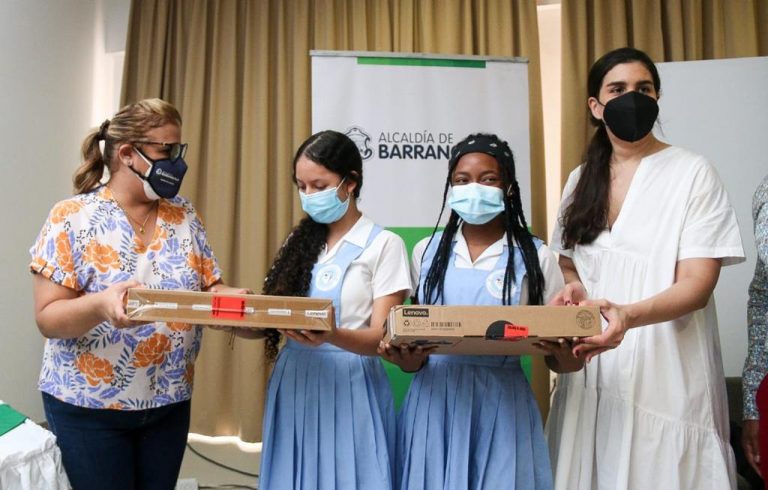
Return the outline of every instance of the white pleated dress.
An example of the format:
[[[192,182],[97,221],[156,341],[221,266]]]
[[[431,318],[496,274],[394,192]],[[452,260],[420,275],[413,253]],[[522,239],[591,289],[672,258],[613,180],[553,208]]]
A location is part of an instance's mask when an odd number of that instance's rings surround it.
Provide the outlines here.
[[[546,430],[557,490],[676,490],[718,490],[735,488],[735,462],[729,442],[727,403],[714,299],[704,308],[670,322],[630,329],[620,346],[596,357],[582,371],[559,376]],[[572,258],[590,298],[605,298],[617,304],[632,303],[656,295],[674,284],[676,262],[691,258],[721,258],[724,266],[744,261],[737,221],[725,190],[712,166],[702,157],[676,147],[670,147],[641,160],[613,229],[602,233],[591,245],[562,250],[560,227],[556,227],[552,248]],[[566,185],[561,212],[568,203],[581,173],[579,168],[572,173]]]
[[[280,353],[269,382],[264,420],[264,429],[260,484],[262,490],[291,490],[295,489],[350,490],[360,489],[389,490],[393,487],[395,419],[392,392],[379,356],[363,356],[346,351],[329,344],[313,347],[289,341]],[[367,217],[362,217],[333,249],[321,255],[313,272],[312,296],[333,298],[336,310],[338,328],[365,328],[369,327],[374,299],[400,291],[411,291],[405,246],[399,236],[377,227]]]

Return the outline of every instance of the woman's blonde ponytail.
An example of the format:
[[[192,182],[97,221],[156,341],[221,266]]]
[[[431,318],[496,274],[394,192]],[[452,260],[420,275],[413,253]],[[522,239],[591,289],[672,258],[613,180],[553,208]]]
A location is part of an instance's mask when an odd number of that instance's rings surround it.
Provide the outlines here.
[[[102,138],[102,128],[92,131],[86,136],[81,149],[83,161],[76,171],[73,177],[74,190],[75,194],[81,194],[89,191],[98,186],[104,174],[104,168],[108,163],[100,151],[99,143]]]

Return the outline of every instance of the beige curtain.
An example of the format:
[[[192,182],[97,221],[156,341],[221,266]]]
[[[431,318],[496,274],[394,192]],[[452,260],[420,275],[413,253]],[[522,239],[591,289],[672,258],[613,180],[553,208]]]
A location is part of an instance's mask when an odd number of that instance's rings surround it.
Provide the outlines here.
[[[768,55],[768,0],[590,0],[562,0],[562,45],[563,49],[562,70],[562,183],[566,180],[570,172],[581,163],[586,144],[592,133],[587,111],[587,76],[591,64],[604,53],[618,47],[629,46],[644,50],[655,62],[762,56]],[[665,84],[662,79],[662,97]]]
[[[291,159],[296,148],[310,133],[310,49],[519,56],[529,58],[533,216],[529,218],[537,234],[546,234],[543,144],[536,0],[176,0],[134,0],[131,8],[122,97],[124,103],[147,97],[161,97],[178,106],[184,119],[183,136],[190,143],[189,170],[182,191],[204,215],[210,239],[229,284],[260,290],[266,271],[281,242],[302,214],[291,179]],[[193,431],[216,435],[237,435],[246,440],[259,440],[268,370],[263,360],[263,342],[238,340],[230,347],[226,335],[208,329],[197,366],[195,393],[193,400]],[[543,390],[541,401],[546,400],[546,384],[540,382]]]

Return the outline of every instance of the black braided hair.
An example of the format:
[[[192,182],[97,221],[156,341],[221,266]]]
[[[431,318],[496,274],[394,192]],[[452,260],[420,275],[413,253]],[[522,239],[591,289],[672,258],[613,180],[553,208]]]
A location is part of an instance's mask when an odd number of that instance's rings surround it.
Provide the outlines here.
[[[326,224],[319,223],[307,216],[292,230],[279,250],[267,275],[263,289],[263,294],[287,296],[305,296],[309,294],[313,268],[326,242],[328,229]],[[293,179],[296,183],[296,166],[299,159],[305,157],[346,179],[357,183],[353,193],[354,198],[358,198],[362,184],[362,159],[355,143],[344,134],[334,131],[322,131],[311,136],[298,148],[293,160]],[[276,359],[280,341],[280,333],[274,329],[267,329],[265,333],[266,339],[266,358],[271,362]]]
[[[493,155],[499,164],[503,181],[503,188],[508,190],[505,195],[504,204],[504,223],[509,253],[504,279],[502,300],[505,305],[511,304],[511,294],[515,276],[513,247],[516,242],[521,250],[528,280],[528,304],[543,304],[545,281],[538,257],[538,252],[526,222],[521,201],[519,185],[516,179],[513,154],[507,143],[492,134],[477,133],[468,136],[452,148],[447,177],[444,189],[441,211],[425,252],[435,235],[438,228],[451,184],[453,174],[460,158],[467,153],[467,144],[481,138],[485,138],[501,149],[499,156]],[[444,300],[444,279],[451,253],[451,245],[462,219],[452,210],[439,242],[435,256],[424,280],[424,298],[416,297],[420,304],[442,304]]]

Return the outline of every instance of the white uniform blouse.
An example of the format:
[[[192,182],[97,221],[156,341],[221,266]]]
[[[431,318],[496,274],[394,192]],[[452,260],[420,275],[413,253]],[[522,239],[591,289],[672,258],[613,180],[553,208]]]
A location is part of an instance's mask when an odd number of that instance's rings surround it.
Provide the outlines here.
[[[341,328],[358,329],[368,327],[373,308],[373,300],[405,289],[407,295],[411,294],[411,286],[406,248],[402,239],[391,231],[383,230],[373,240],[371,244],[351,263],[344,277],[341,292]],[[322,264],[331,261],[345,241],[364,247],[374,225],[373,221],[363,215],[343,237],[329,250],[322,251],[317,261]]]
[[[456,244],[454,249],[455,255],[455,268],[470,268],[490,271],[494,269],[500,257],[507,242],[506,234],[490,246],[473,262],[470,257],[468,246],[462,232],[462,227],[460,226],[455,236]],[[548,246],[542,245],[538,250],[539,261],[545,281],[544,296],[544,305],[564,287],[563,276],[556,258]],[[429,241],[429,236],[417,243],[413,251],[412,258],[411,279],[415,289],[418,285],[422,257]],[[520,304],[527,304],[528,292],[527,278],[523,283],[521,294]]]

